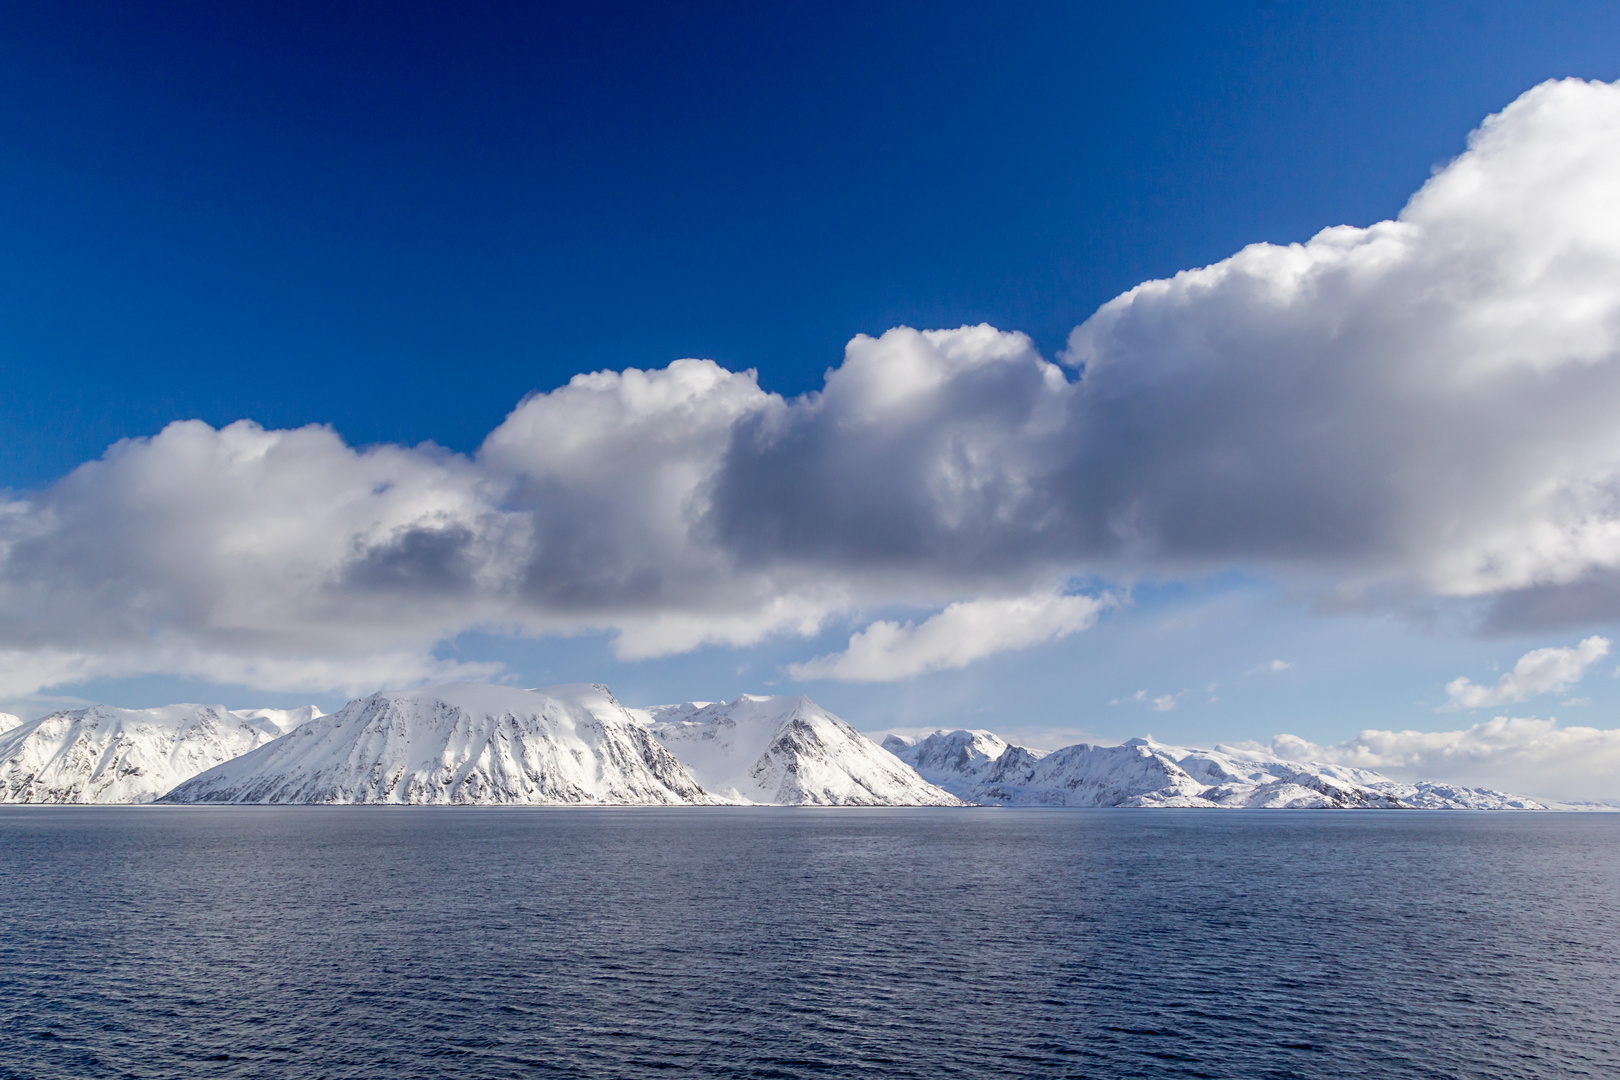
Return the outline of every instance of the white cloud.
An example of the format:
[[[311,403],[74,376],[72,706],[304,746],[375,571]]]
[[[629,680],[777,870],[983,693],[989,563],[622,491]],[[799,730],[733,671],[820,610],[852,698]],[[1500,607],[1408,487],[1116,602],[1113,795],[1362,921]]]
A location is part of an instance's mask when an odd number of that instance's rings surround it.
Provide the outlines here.
[[[1454,678],[1445,688],[1449,701],[1437,711],[1456,711],[1467,708],[1492,707],[1520,702],[1539,694],[1564,691],[1579,681],[1591,665],[1609,653],[1610,641],[1598,635],[1583,639],[1576,647],[1551,647],[1534,650],[1521,657],[1511,672],[1503,674],[1493,686],[1476,685],[1465,677]]]
[[[789,674],[800,680],[822,678],[861,682],[894,681],[937,670],[956,669],[999,652],[1021,649],[1069,635],[1094,625],[1100,611],[1114,603],[1111,597],[1067,596],[1055,592],[1011,599],[979,600],[952,604],[919,625],[886,620],[875,622],[850,637],[846,651],[789,666]]]
[[[1139,286],[1107,304],[1070,336],[1065,369],[1042,358],[1025,336],[984,326],[855,337],[819,392],[788,400],[761,390],[754,374],[687,359],[655,371],[594,372],[521,402],[473,456],[400,445],[353,449],[324,427],[279,431],[186,422],[120,445],[49,487],[0,500],[0,682],[15,694],[107,673],[168,672],[279,689],[437,675],[435,645],[471,628],[547,635],[609,629],[626,659],[817,631],[830,616],[895,604],[945,611],[916,628],[875,623],[817,671],[924,671],[998,649],[955,623],[1067,576],[1173,575],[1243,566],[1351,597],[1490,597],[1496,625],[1551,625],[1620,614],[1620,268],[1620,86],[1571,80],[1540,85],[1483,124],[1460,157],[1437,173],[1392,222],[1327,229],[1301,245],[1254,245],[1217,264]],[[1010,626],[986,641],[1019,641]]]
[[[1277,564],[1327,565],[1342,584],[1393,582],[1441,595],[1480,595],[1572,582],[1594,571],[1620,566],[1620,432],[1611,421],[1620,405],[1620,206],[1611,195],[1620,177],[1620,87],[1572,80],[1539,86],[1481,126],[1467,152],[1433,177],[1393,222],[1327,229],[1303,245],[1254,245],[1219,264],[1139,286],[1104,307],[1070,338],[1069,357],[1086,365],[1086,415],[1100,452],[1086,462],[1094,491],[1123,550],[1166,558],[1267,558]]]
[[[1179,695],[1171,694],[1164,694],[1155,697],[1152,701],[1151,706],[1154,711],[1161,712],[1165,712],[1173,710],[1177,707]]]
[[[1440,780],[1567,800],[1620,798],[1620,729],[1560,727],[1555,719],[1499,717],[1459,731],[1434,732],[1367,730],[1342,743],[1321,746],[1288,734],[1275,738],[1268,748],[1278,756],[1298,761],[1316,761],[1372,769],[1402,778]]]

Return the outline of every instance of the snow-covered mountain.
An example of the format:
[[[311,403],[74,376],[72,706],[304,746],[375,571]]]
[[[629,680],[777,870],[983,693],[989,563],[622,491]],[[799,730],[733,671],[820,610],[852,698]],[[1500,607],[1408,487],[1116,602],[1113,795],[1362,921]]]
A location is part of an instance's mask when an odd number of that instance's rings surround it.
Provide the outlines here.
[[[0,803],[139,803],[153,801],[184,780],[275,739],[319,714],[313,707],[291,710],[228,710],[218,705],[181,704],[138,710],[99,705],[78,710],[62,711],[0,731]]]
[[[742,695],[730,703],[689,703],[639,710],[653,733],[709,791],[734,801],[765,804],[881,806],[906,805],[958,805],[957,798],[924,780],[917,771],[832,714],[803,697]]]
[[[1212,750],[1165,745],[1150,739],[1134,739],[1120,746],[1072,745],[1045,755],[1010,745],[991,761],[984,760],[993,744],[982,737],[988,733],[959,730],[912,741],[893,736],[885,742],[900,758],[917,764],[923,776],[973,802],[984,804],[1095,807],[1546,809],[1537,801],[1496,791],[1429,782],[1403,783],[1368,770],[1326,764],[1289,762],[1268,753],[1220,745]]]
[[[995,763],[1009,748],[1009,743],[990,731],[960,729],[953,731],[937,731],[920,739],[909,739],[891,734],[884,739],[882,747],[913,767],[928,781],[961,798],[966,798],[972,787],[986,776]]]
[[[185,803],[613,804],[683,804],[715,802],[637,718],[632,717],[604,686],[587,684],[528,690],[481,684],[458,684],[425,690],[375,694],[301,726],[286,737],[211,769],[174,789],[163,801]]]
[[[325,717],[316,708],[227,710],[219,705],[175,705],[141,711],[102,706],[59,712],[28,723],[0,712],[0,802],[65,803],[212,802],[323,803],[930,805],[960,804],[1117,807],[1546,809],[1540,802],[1492,790],[1430,782],[1404,783],[1362,768],[1288,761],[1245,747],[1188,748],[1137,738],[1117,747],[1079,744],[1042,754],[982,730],[939,731],[920,739],[889,736],[882,747],[807,698],[742,695],[734,701],[626,709],[601,685],[583,684],[535,690],[461,683],[435,689],[371,695]]]

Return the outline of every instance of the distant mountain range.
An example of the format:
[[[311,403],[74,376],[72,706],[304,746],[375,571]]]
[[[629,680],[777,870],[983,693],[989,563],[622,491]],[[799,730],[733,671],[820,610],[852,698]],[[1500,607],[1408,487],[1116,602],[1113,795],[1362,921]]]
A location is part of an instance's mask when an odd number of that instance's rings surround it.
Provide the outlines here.
[[[294,710],[228,710],[216,705],[175,705],[141,711],[99,706],[57,713],[26,723],[0,713],[0,803],[175,803],[573,805],[1059,806],[1114,807],[1545,809],[1539,802],[1499,792],[1428,783],[1405,784],[1366,770],[1284,761],[1268,754],[1221,746],[1209,751],[1136,739],[1119,746],[1074,745],[1047,753],[1013,745],[988,731],[939,731],[917,740],[891,736],[880,745],[805,697],[741,696],[732,702],[626,708],[603,685],[583,684],[528,690],[482,684],[459,684],[431,689],[373,694],[326,716],[312,706]]]
[[[1547,809],[1534,800],[1497,791],[1426,782],[1406,784],[1371,771],[1334,765],[1291,763],[1267,753],[1222,746],[1209,750],[1172,746],[1137,738],[1115,747],[1080,743],[1047,753],[1011,745],[989,731],[955,730],[912,739],[889,735],[882,745],[930,781],[970,803],[1017,806],[1373,809]]]

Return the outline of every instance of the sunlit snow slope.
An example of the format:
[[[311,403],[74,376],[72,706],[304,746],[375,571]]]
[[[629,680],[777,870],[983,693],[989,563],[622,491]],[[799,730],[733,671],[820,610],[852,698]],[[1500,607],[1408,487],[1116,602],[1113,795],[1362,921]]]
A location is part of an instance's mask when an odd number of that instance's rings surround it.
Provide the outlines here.
[[[301,727],[287,737],[199,775],[171,792],[165,801],[193,803],[599,804],[678,804],[715,802],[659,742],[600,685],[578,685],[532,690],[477,684],[460,684],[417,691],[375,694]]]
[[[226,710],[223,706],[181,704],[141,710],[122,709],[103,705],[56,713],[0,732],[0,801],[32,803],[137,803],[153,801],[186,779],[266,743],[319,714],[312,706],[294,710]]]
[[[957,798],[924,780],[911,766],[901,761],[845,722],[804,697],[743,695],[730,703],[689,703],[641,710],[651,729],[708,791],[735,801],[783,805],[958,805]]]
[[[1209,750],[1165,745],[1149,739],[1136,739],[1119,746],[1071,745],[1044,755],[1011,745],[991,759],[985,732],[937,732],[919,741],[890,736],[884,743],[897,756],[915,765],[923,776],[973,802],[987,804],[1098,807],[1546,809],[1536,801],[1496,791],[1425,782],[1403,783],[1371,771],[1334,765],[1288,762],[1267,753],[1222,746]]]

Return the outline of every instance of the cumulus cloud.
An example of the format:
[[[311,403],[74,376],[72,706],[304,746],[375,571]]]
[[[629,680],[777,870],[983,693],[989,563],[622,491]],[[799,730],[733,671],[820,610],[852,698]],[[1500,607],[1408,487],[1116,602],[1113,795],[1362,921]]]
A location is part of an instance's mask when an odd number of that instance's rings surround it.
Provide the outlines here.
[[[1476,685],[1464,676],[1453,680],[1445,688],[1449,701],[1437,711],[1452,711],[1517,703],[1539,694],[1564,691],[1579,681],[1591,665],[1609,653],[1610,641],[1598,635],[1583,639],[1576,647],[1535,649],[1521,657],[1512,671],[1503,674],[1493,686]]]
[[[824,678],[846,681],[870,682],[902,680],[930,671],[960,668],[998,652],[1022,649],[1092,627],[1101,611],[1114,603],[1110,596],[1063,595],[1055,592],[1019,598],[954,603],[920,624],[877,621],[851,636],[846,651],[788,667],[789,674],[800,680]]]
[[[1071,383],[1018,337],[979,329],[856,340],[822,393],[746,420],[716,485],[711,521],[725,544],[753,562],[971,575],[1072,567],[1172,570],[1250,565],[1321,572],[1348,593],[1384,588],[1441,596],[1487,596],[1558,586],[1620,566],[1620,434],[1611,421],[1620,403],[1620,214],[1611,193],[1620,177],[1620,87],[1572,81],[1541,85],[1480,127],[1467,152],[1432,178],[1393,222],[1330,228],[1302,245],[1255,245],[1216,265],[1143,284],[1107,304],[1071,335],[1065,359],[1082,373]]]
[[[1476,786],[1480,785],[1560,800],[1612,800],[1620,798],[1620,729],[1560,727],[1555,719],[1498,717],[1463,730],[1442,732],[1367,730],[1342,743],[1321,746],[1291,735],[1278,736],[1267,748],[1279,756],[1298,761],[1316,761],[1377,770],[1400,778],[1442,780]]]
[[[472,627],[534,635],[613,631],[620,655],[633,658],[818,631],[830,616],[895,604],[940,610],[941,627],[1080,573],[1121,579],[1238,567],[1296,576],[1344,598],[1478,597],[1494,605],[1487,625],[1503,629],[1620,615],[1620,245],[1620,86],[1570,80],[1539,85],[1483,125],[1392,221],[1327,229],[1303,244],[1252,246],[1219,263],[1131,289],[1073,331],[1060,365],[1043,358],[1025,336],[985,326],[855,337],[820,391],[789,400],[761,390],[754,374],[687,359],[653,371],[595,372],[523,401],[472,456],[426,446],[351,448],[324,427],[279,431],[186,422],[117,446],[51,486],[0,500],[0,649],[12,693],[100,674],[164,671],[271,686],[350,685],[347,677],[430,678],[446,669],[434,647]],[[955,661],[930,620],[908,629],[874,624],[843,656],[922,671]]]
[[[0,680],[12,694],[85,678],[159,671],[270,688],[328,689],[488,673],[434,657],[435,644],[473,626],[540,634],[617,627],[627,656],[682,649],[707,641],[751,641],[777,629],[812,629],[823,612],[842,603],[838,583],[793,582],[785,575],[731,573],[728,559],[697,536],[704,484],[713,476],[737,415],[768,400],[751,373],[731,373],[707,361],[680,361],[661,371],[590,374],[520,404],[473,458],[426,446],[353,449],[322,426],[274,432],[244,421],[217,430],[199,422],[173,423],[153,438],[126,440],[43,491],[12,498],[0,508],[0,654],[9,658]]]

